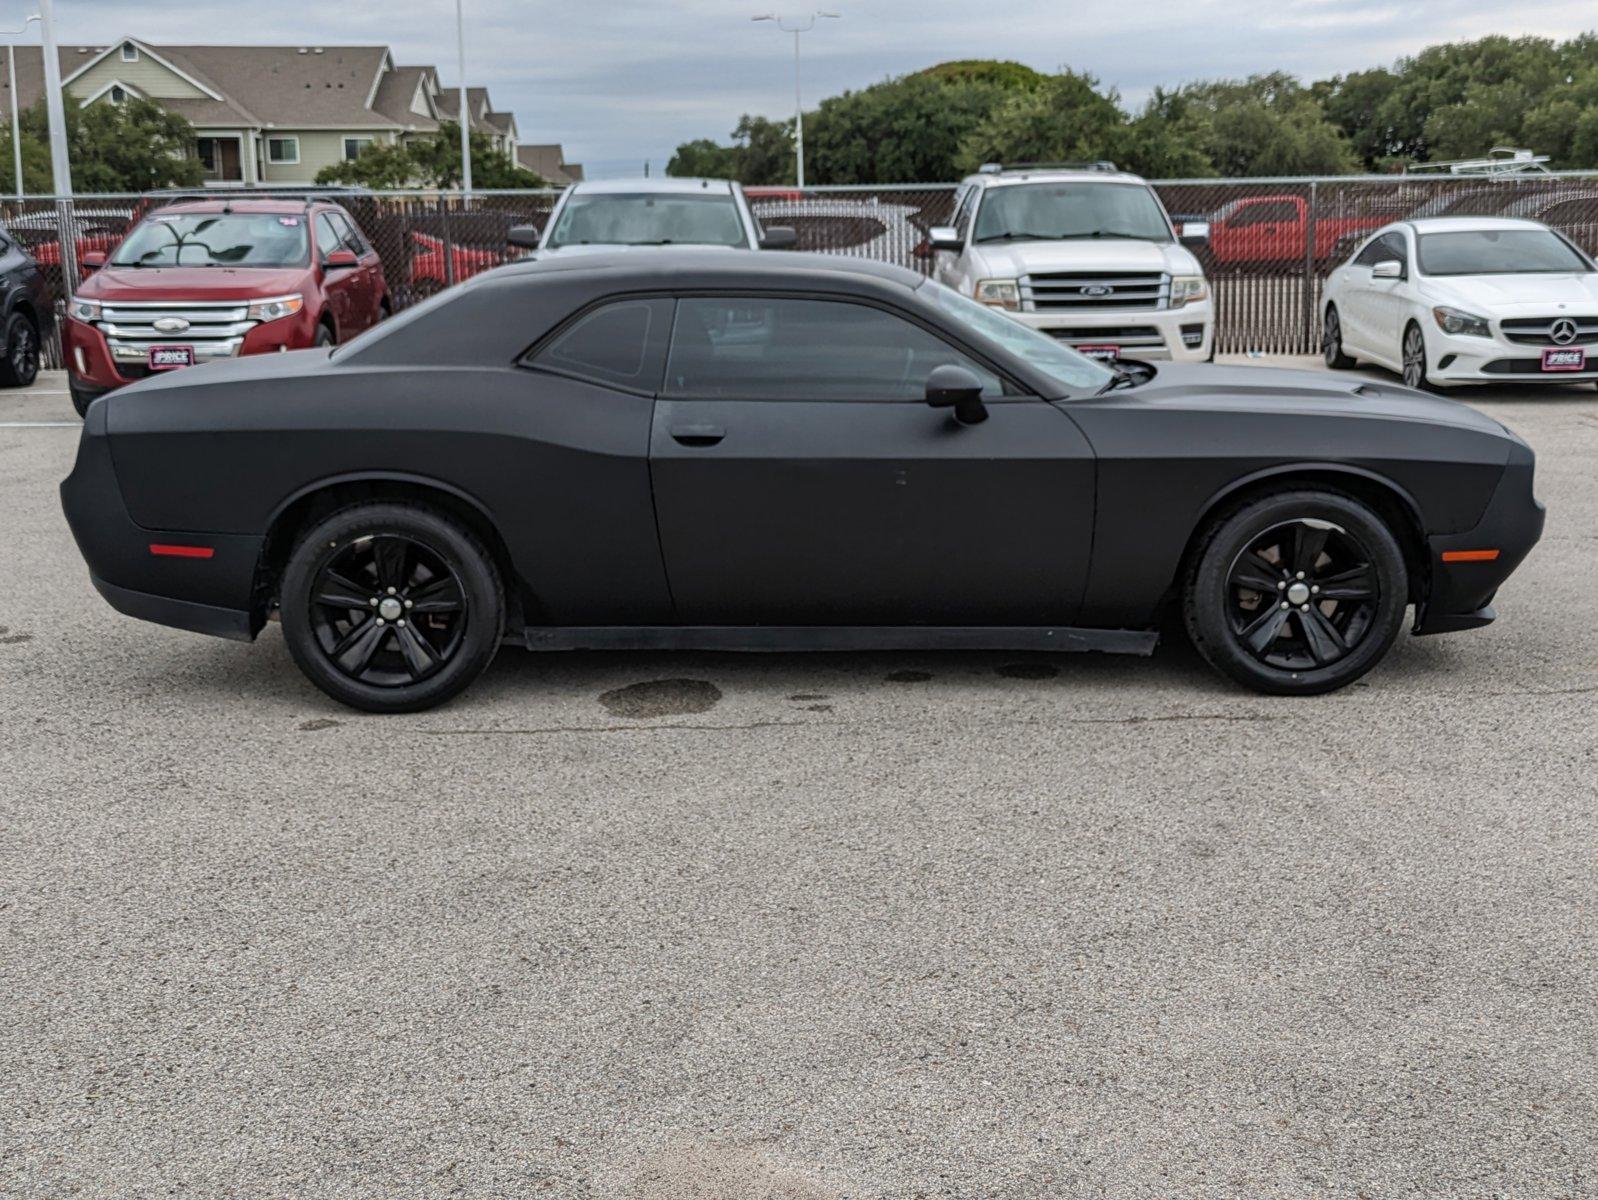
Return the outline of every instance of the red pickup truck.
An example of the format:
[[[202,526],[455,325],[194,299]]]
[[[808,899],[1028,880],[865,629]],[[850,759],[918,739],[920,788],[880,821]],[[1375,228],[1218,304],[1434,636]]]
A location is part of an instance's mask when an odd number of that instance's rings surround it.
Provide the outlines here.
[[[1253,196],[1231,201],[1210,217],[1208,255],[1216,264],[1273,264],[1303,262],[1307,252],[1306,239],[1307,202],[1304,196],[1288,194]],[[1346,239],[1383,226],[1394,218],[1389,214],[1315,216],[1313,258],[1318,261],[1328,259]]]

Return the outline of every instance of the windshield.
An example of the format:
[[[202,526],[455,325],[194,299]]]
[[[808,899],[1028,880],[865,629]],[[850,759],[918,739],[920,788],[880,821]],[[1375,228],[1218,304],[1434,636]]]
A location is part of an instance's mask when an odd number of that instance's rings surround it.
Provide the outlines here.
[[[152,216],[138,226],[116,250],[111,265],[140,267],[213,266],[276,268],[308,265],[309,248],[304,217],[296,214],[248,213],[196,213]]]
[[[929,280],[920,290],[960,323],[1021,358],[1071,391],[1097,393],[1115,378],[1115,372],[1069,347],[935,281]]]
[[[1151,190],[1144,185],[1072,182],[1001,186],[989,189],[982,201],[973,235],[976,242],[1007,240],[1049,240],[1103,237],[1169,242],[1173,239],[1161,206]]]
[[[1418,240],[1418,259],[1422,273],[1434,276],[1588,272],[1593,268],[1575,249],[1551,231],[1539,229],[1522,230],[1484,230],[1421,234]]]
[[[562,209],[546,244],[547,249],[568,245],[665,245],[672,244],[746,246],[748,241],[735,202],[730,195],[626,193],[580,194],[572,195]]]

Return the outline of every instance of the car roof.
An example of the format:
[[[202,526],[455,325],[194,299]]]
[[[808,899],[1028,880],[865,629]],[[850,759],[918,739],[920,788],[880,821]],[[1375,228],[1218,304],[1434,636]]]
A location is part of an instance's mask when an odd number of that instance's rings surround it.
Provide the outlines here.
[[[961,182],[990,188],[1032,183],[1075,182],[1147,185],[1147,181],[1142,177],[1129,172],[1092,169],[1037,168],[1033,169],[1014,169],[998,172],[984,172],[968,176]]]
[[[1542,229],[1548,228],[1543,223],[1525,218],[1460,216],[1419,218],[1398,223],[1410,225],[1418,233]]]
[[[591,193],[655,193],[659,194],[704,193],[731,195],[734,186],[731,181],[718,179],[678,177],[580,181],[571,185],[572,192]]]
[[[203,214],[221,213],[225,211],[240,213],[254,213],[271,215],[302,214],[306,211],[308,204],[326,204],[338,207],[335,201],[330,200],[229,198],[219,198],[176,202],[151,208],[149,215],[190,213]]]
[[[527,258],[473,278],[482,279],[561,274],[568,277],[583,274],[630,274],[645,278],[661,277],[668,286],[687,287],[733,285],[782,286],[784,282],[813,281],[822,276],[835,283],[866,279],[901,285],[912,290],[924,284],[926,278],[915,271],[882,261],[840,255],[782,251],[747,251],[683,246],[638,248],[609,252],[603,251],[568,257]]]

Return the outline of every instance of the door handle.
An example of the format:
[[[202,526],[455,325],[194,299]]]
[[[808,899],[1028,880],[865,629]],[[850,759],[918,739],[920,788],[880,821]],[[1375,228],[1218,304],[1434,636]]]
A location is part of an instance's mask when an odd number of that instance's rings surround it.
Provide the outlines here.
[[[687,446],[714,446],[724,439],[726,431],[720,426],[712,424],[686,424],[670,426],[669,435],[680,444]]]

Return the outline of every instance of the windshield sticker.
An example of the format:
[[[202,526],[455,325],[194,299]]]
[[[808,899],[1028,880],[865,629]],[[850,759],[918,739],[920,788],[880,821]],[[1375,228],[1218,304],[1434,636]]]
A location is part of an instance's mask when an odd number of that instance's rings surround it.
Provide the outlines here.
[[[278,219],[280,225],[291,228],[296,227],[300,224],[300,218],[297,216],[281,216]]]

